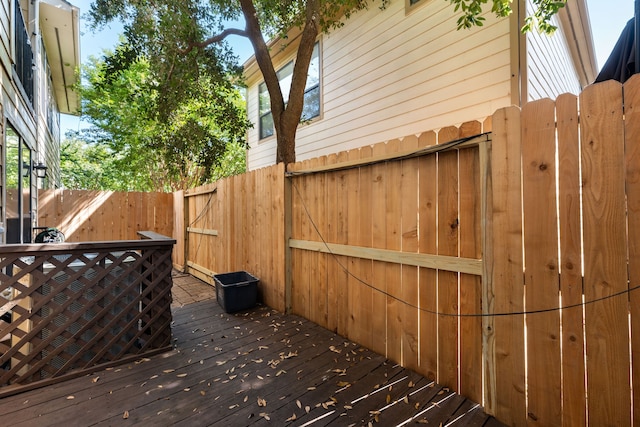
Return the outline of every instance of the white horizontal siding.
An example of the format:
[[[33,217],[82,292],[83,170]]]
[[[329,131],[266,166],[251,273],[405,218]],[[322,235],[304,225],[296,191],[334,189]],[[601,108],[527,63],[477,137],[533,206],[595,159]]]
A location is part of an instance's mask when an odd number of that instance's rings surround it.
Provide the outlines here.
[[[533,31],[527,34],[527,88],[529,101],[545,98],[555,99],[559,94],[566,93],[580,94],[581,88],[579,80],[572,62],[571,55],[564,33],[558,22],[557,17],[553,16],[552,23],[558,28],[556,32],[550,36]],[[532,13],[533,8],[531,0],[528,0],[528,14]]]
[[[368,10],[353,15],[342,28],[322,37],[322,117],[300,127],[297,136],[296,159],[301,160],[401,137],[492,115],[493,111],[510,103],[510,68],[509,23],[507,19],[499,21],[489,15],[484,27],[471,30],[456,31],[456,18],[450,3],[433,0],[406,16],[403,0],[394,0],[384,11],[373,6]],[[256,124],[249,134],[249,168],[253,169],[272,164],[275,160],[275,138],[258,143],[258,128]],[[248,90],[248,114],[253,123],[257,123],[257,84]]]

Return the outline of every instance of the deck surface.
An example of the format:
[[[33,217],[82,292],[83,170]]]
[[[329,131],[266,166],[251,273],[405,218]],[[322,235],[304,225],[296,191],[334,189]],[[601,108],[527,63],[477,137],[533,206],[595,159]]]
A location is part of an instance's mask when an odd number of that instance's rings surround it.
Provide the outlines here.
[[[215,300],[215,293],[211,287],[190,276],[178,275],[174,277],[173,331],[174,349],[170,352],[0,400],[0,416],[14,426],[136,425],[239,426],[394,426],[414,425],[449,426],[502,426],[494,419],[486,415],[478,405],[410,371],[397,366],[380,356],[297,316],[285,315],[265,307],[235,314],[225,314]]]

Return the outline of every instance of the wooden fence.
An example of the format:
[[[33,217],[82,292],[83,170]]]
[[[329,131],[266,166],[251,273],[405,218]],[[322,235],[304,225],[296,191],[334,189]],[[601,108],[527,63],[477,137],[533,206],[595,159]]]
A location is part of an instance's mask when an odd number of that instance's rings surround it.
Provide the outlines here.
[[[291,306],[293,311],[454,389],[477,401],[482,401],[482,358],[482,326],[480,317],[459,319],[455,315],[461,313],[480,313],[481,273],[481,170],[480,153],[486,149],[487,135],[465,140],[482,132],[482,123],[474,122],[422,134],[297,164],[290,168],[292,189],[291,278]]]
[[[75,190],[57,190],[39,190],[38,201],[38,225],[45,227],[57,227],[64,233],[67,242],[87,242],[121,240],[134,240],[138,238],[137,232],[145,230],[153,231],[166,236],[173,236],[174,223],[173,195],[169,193],[116,192]]]
[[[180,198],[176,198],[177,217],[183,211],[183,228],[176,230],[176,239],[184,242],[184,263],[187,271],[212,284],[212,274],[243,270],[247,271],[260,279],[260,298],[267,304],[281,311],[285,309],[284,283],[285,269],[284,165],[277,165],[271,167],[224,179],[210,185],[184,192],[182,206],[178,206]]]
[[[290,165],[286,171],[281,164],[174,195],[175,225],[177,261],[188,271],[209,281],[214,273],[245,269],[260,278],[263,301],[280,310],[291,310],[391,358],[483,404],[486,410],[508,425],[632,425],[640,420],[640,289],[640,119],[636,104],[640,102],[640,76],[623,85],[611,81],[588,87],[579,97],[570,95],[499,110],[484,123],[475,122]]]

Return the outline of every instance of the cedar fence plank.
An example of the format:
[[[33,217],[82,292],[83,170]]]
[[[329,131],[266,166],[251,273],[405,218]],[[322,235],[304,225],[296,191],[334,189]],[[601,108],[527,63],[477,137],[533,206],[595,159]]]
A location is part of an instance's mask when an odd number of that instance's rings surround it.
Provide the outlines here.
[[[611,81],[587,87],[580,96],[582,155],[584,234],[584,273],[585,301],[592,301],[627,289],[627,260],[624,179],[624,143],[622,115],[622,87],[618,82]],[[624,296],[586,305],[585,313],[588,391],[589,425],[630,425],[631,416],[629,360],[628,299]],[[616,390],[616,393],[602,393],[602,390]]]
[[[558,257],[558,239],[556,210],[555,103],[548,98],[524,105],[522,109],[522,143],[524,234],[526,309],[530,311],[551,309],[559,306]],[[552,425],[561,420],[561,406],[560,315],[558,311],[527,315],[528,391],[528,417],[541,425]]]
[[[479,148],[467,148],[459,151],[460,189],[459,199],[460,207],[460,257],[482,259],[481,240],[481,202],[482,192],[481,188]],[[462,317],[460,321],[460,394],[464,395],[477,402],[482,401],[482,357],[478,356],[482,354],[482,317]],[[477,314],[482,312],[481,301],[481,276],[460,274],[460,305],[459,309],[461,314]],[[473,136],[481,133],[481,122],[470,122],[461,125],[461,137]]]
[[[488,220],[492,222],[493,232],[491,237],[493,252],[492,264],[489,268],[494,290],[493,313],[517,313],[523,311],[523,270],[520,172],[521,168],[520,111],[516,106],[501,109],[494,113],[492,121],[493,135],[491,155],[492,207]],[[524,322],[522,316],[507,316],[494,319],[493,342],[489,357],[494,363],[488,367],[488,382],[495,383],[496,396],[492,413],[508,425],[524,425],[526,420],[524,345]]]
[[[402,298],[401,279],[401,268],[399,264],[385,263],[385,274],[388,296],[386,300],[387,320],[387,358],[401,363],[402,357],[402,331],[401,318],[402,304],[397,300]],[[401,179],[401,166],[399,162],[387,163],[386,190],[386,249],[401,250],[401,198],[397,186]],[[401,141],[397,140],[387,141],[386,152],[392,153],[401,151]]]
[[[386,328],[387,316],[385,295],[387,288],[385,277],[385,262],[372,261],[372,268],[372,306],[372,316],[369,330],[371,349],[386,356],[387,352],[387,341]],[[372,200],[371,211],[371,244],[373,248],[386,248],[386,191],[388,175],[386,164],[376,164],[371,166],[371,196]],[[372,146],[372,156],[386,153],[386,144],[380,143]]]
[[[632,389],[636,391],[633,395],[633,420],[640,420],[640,392],[640,385],[640,289],[630,290],[640,285],[640,143],[640,116],[640,80],[639,76],[633,76],[624,84],[625,120],[625,153],[627,202],[629,229],[628,233],[629,267],[629,275],[631,322],[632,376]]]
[[[459,348],[458,344],[459,310],[458,294],[459,290],[458,273],[439,270],[437,280],[438,312],[446,315],[439,316],[438,322],[438,382],[444,386],[449,387],[454,390],[459,390],[458,359]],[[459,216],[458,199],[459,195],[458,166],[458,155],[456,151],[440,153],[437,155],[438,209],[437,217],[438,255],[459,256],[458,236]],[[455,127],[448,127],[440,130],[437,143],[442,144],[459,138],[459,129]]]
[[[559,191],[558,203],[559,215],[561,268],[560,285],[563,307],[582,304],[583,287],[582,280],[581,218],[580,195],[580,164],[577,99],[576,95],[566,94],[558,97],[556,104],[558,143],[558,161],[561,166],[558,171]],[[583,311],[581,307],[562,311],[562,370],[563,374],[562,423],[565,427],[580,425],[586,425],[586,410],[584,348]]]
[[[419,365],[419,327],[418,296],[418,268],[406,265],[401,265],[401,297],[406,303],[401,306],[402,341],[402,365],[410,369],[417,370]],[[418,228],[418,186],[419,158],[401,160],[401,173],[400,190],[402,203],[401,208],[401,224],[402,252],[419,253]],[[402,142],[403,150],[418,149],[420,140],[414,136],[404,138]]]
[[[433,380],[437,379],[438,347],[438,317],[435,313],[437,312],[437,271],[429,268],[419,268],[419,298],[420,316],[419,323],[420,327],[419,346],[419,372],[429,379]],[[418,207],[420,219],[419,240],[419,252],[425,254],[437,254],[437,193],[437,155],[432,155],[419,158],[419,203]],[[436,144],[436,135],[433,131],[419,135],[420,146],[430,146]]]

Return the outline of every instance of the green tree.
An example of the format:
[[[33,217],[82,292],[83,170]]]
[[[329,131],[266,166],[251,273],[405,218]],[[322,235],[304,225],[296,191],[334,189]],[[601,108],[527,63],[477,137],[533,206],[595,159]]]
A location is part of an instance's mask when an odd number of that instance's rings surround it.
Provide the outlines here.
[[[80,137],[94,145],[105,146],[114,155],[110,160],[118,170],[114,184],[118,190],[157,191],[170,191],[194,187],[215,178],[220,169],[220,163],[229,149],[234,153],[245,149],[244,136],[249,125],[239,91],[226,79],[218,83],[210,75],[208,66],[199,64],[197,79],[180,82],[179,87],[163,87],[151,69],[151,62],[122,40],[114,52],[107,52],[103,58],[92,58],[83,69],[84,84],[80,89],[83,101],[83,118],[92,125]],[[164,92],[171,89],[170,95]]]
[[[113,173],[118,171],[114,166],[114,154],[106,147],[101,145],[89,144],[81,139],[77,138],[77,135],[68,135],[61,143],[60,161],[61,175],[62,182],[64,187],[70,189],[101,190],[116,190],[113,184],[119,181]]]
[[[232,34],[248,38],[253,47],[257,63],[262,73],[270,98],[271,109],[277,141],[276,162],[295,162],[295,135],[303,110],[304,90],[315,41],[319,33],[339,27],[352,14],[369,6],[367,0],[299,0],[295,1],[255,0],[95,0],[90,9],[90,15],[96,26],[118,19],[124,22],[127,39],[151,60],[157,76],[162,76],[161,85],[166,104],[171,109],[172,89],[184,84],[185,77],[198,77],[193,73],[199,62],[219,64],[223,70],[230,65],[231,53],[225,39]],[[288,30],[299,27],[300,35],[288,100],[284,98],[266,40],[277,35],[285,39]],[[511,13],[511,0],[449,0],[461,15],[457,28],[467,28],[483,24],[482,10],[489,4],[496,15],[503,17]],[[537,9],[526,21],[523,31],[536,27],[545,32],[554,31],[548,20],[564,5],[566,0],[532,0]],[[226,24],[239,20],[244,22],[244,28],[235,28]],[[379,0],[381,8],[390,0]],[[215,76],[223,79],[227,77],[223,72]]]

